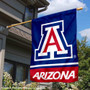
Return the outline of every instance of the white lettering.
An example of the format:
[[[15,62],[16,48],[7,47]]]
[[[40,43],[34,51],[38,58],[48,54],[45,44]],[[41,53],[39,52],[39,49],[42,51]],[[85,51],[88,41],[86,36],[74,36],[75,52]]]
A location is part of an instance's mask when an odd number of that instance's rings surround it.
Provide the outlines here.
[[[37,77],[37,79],[40,79],[39,74],[39,72],[37,72],[33,77],[33,78]]]
[[[69,80],[70,77],[75,78],[75,71],[71,71],[71,72],[68,78]]]
[[[69,71],[67,71],[66,75],[64,71],[63,70],[60,78],[61,80],[64,76],[65,79],[69,79],[68,78]]]
[[[52,76],[54,72],[49,72],[49,77],[48,75],[47,80],[54,79],[50,77]]]
[[[50,80],[54,79],[54,80],[66,78],[64,79],[70,79],[70,77],[75,78],[75,71],[73,71],[69,72],[71,71],[64,72],[66,71],[62,71],[61,73],[58,71],[54,72],[37,72],[33,77],[33,78],[37,78],[39,81],[41,79],[46,80]]]
[[[60,78],[60,72],[58,71],[53,74],[53,79],[57,80],[58,79]],[[55,76],[57,73],[58,75],[58,77],[56,79]]]
[[[48,75],[43,72],[40,73],[40,78],[45,79],[44,76]]]

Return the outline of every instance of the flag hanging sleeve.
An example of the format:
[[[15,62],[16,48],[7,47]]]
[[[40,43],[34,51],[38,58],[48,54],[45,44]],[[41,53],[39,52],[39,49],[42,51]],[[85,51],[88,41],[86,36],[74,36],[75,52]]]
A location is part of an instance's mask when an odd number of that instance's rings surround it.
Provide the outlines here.
[[[39,82],[64,82],[68,83],[77,81],[78,79],[78,61],[77,54],[76,37],[76,9],[71,10],[67,11],[66,11],[50,15],[46,16],[36,19],[32,20],[32,54],[31,58],[30,73],[30,78],[32,81]]]

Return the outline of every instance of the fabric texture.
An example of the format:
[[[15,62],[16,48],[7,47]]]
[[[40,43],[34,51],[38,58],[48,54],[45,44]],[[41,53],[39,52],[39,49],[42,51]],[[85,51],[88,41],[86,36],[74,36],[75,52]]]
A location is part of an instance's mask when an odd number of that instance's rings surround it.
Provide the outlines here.
[[[32,52],[30,66],[30,79],[31,81],[40,82],[64,82],[68,83],[77,81],[78,79],[78,63],[77,50],[76,35],[77,31],[76,22],[76,9],[72,9],[74,10],[70,10],[53,14],[52,15],[48,15],[40,18],[34,19],[32,21]]]

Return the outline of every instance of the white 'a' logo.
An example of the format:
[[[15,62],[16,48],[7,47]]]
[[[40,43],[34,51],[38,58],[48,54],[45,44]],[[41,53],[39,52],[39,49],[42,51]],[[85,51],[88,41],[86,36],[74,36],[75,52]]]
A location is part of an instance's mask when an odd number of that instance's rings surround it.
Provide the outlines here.
[[[68,45],[68,44],[65,38],[64,33],[64,21],[62,20],[54,22],[43,24],[41,26],[41,39],[39,43],[38,49],[35,49],[35,53],[34,58],[35,61],[50,60],[57,60],[64,59],[68,59],[73,57],[72,45]]]

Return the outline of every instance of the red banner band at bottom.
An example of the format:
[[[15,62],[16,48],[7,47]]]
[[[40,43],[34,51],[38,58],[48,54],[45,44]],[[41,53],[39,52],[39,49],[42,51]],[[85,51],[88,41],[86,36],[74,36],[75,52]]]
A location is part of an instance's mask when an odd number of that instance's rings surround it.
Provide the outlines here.
[[[30,72],[30,79],[31,81],[40,82],[62,82],[69,83],[73,82],[78,81],[78,66],[73,66],[75,67],[64,67],[50,68],[35,69],[31,69]]]

